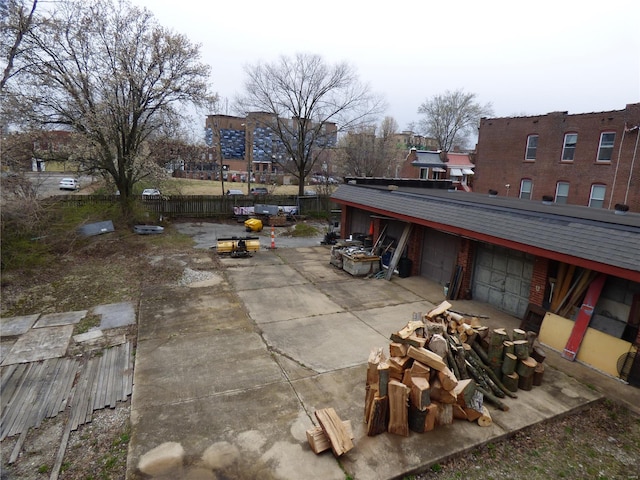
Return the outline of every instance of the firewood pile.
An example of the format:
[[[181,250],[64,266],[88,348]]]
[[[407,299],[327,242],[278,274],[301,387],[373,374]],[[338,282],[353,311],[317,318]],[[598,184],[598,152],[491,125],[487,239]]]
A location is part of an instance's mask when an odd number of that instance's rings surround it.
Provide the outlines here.
[[[385,432],[406,436],[412,431],[422,433],[433,430],[436,426],[451,424],[456,418],[486,426],[492,425],[490,410],[485,406],[485,401],[506,412],[510,408],[501,400],[507,397],[517,398],[517,390],[529,390],[542,383],[545,354],[537,342],[535,333],[518,329],[508,332],[503,328],[491,329],[482,325],[479,318],[466,316],[450,310],[451,304],[445,301],[426,314],[414,314],[414,319],[400,330],[391,334],[388,357],[382,348],[373,349],[368,360],[364,417],[367,435],[372,436]]]

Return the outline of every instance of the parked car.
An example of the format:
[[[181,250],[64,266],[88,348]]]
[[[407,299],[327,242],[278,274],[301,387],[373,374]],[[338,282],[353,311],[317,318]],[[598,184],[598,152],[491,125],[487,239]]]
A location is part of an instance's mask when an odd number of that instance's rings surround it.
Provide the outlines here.
[[[244,193],[242,190],[236,189],[228,189],[227,191],[227,195],[244,195]]]
[[[254,195],[266,195],[269,193],[267,188],[263,187],[256,187],[251,189],[251,194]]]
[[[59,183],[59,189],[62,190],[78,190],[79,188],[79,184],[77,180],[73,178],[62,178]]]
[[[160,191],[157,189],[144,189],[142,193],[142,196],[157,196],[161,195]]]

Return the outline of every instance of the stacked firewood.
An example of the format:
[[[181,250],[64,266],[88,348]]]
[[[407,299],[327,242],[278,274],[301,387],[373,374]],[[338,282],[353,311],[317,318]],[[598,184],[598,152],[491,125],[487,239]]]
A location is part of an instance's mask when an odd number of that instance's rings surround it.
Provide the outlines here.
[[[536,334],[515,328],[510,335],[503,328],[491,330],[476,317],[471,317],[451,311],[451,304],[445,301],[425,315],[416,313],[404,328],[391,334],[388,357],[382,347],[372,350],[368,360],[364,420],[367,425],[367,434],[371,436],[386,432],[407,436],[410,430],[421,433],[432,430],[438,425],[450,424],[455,419],[463,419],[484,426],[491,426],[492,420],[485,401],[504,411],[508,411],[508,405],[501,400],[506,397],[517,398],[517,389],[527,390],[542,383],[544,352],[536,342]]]

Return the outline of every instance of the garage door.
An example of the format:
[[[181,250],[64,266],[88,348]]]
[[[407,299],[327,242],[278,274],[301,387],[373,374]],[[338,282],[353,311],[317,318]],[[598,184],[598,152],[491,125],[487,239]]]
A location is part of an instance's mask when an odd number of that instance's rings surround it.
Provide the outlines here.
[[[455,236],[429,229],[425,231],[421,261],[421,266],[420,275],[444,285],[450,281],[455,262],[456,262],[460,244],[460,239]]]
[[[488,303],[503,311],[514,315],[519,318],[523,317],[529,302],[529,292],[534,262],[533,256],[501,247],[484,244],[480,244],[477,251],[472,288],[474,299]]]

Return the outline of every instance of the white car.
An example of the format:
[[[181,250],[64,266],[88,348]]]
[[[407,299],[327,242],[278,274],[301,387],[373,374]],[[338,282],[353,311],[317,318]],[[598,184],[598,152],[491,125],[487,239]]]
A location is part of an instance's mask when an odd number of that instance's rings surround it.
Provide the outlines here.
[[[161,195],[160,191],[157,189],[144,189],[142,193],[142,196],[157,196]]]
[[[79,188],[79,184],[77,180],[73,178],[62,178],[59,183],[59,189],[62,190],[78,190]]]

